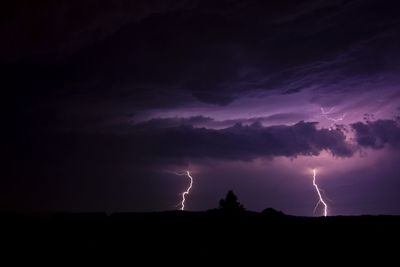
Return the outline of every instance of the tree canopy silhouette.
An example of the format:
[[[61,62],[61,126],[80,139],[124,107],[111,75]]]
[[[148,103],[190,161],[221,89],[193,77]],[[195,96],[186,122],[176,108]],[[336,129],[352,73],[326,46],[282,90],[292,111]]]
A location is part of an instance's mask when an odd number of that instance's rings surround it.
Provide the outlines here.
[[[225,198],[226,199],[221,199],[219,203],[219,209],[224,211],[231,212],[243,211],[245,210],[242,204],[238,202],[238,199],[236,195],[230,189],[227,194]]]

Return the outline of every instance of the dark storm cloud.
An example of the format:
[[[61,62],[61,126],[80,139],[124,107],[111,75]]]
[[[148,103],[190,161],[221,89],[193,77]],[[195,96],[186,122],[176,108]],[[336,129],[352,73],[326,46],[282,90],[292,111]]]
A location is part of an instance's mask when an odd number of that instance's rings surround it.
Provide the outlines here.
[[[390,3],[384,7],[373,2],[351,2],[333,1],[329,6],[319,5],[312,1],[307,4],[293,4],[292,8],[287,8],[290,4],[268,4],[263,1],[243,1],[244,6],[236,7],[241,1],[230,2],[226,0],[225,5],[212,4],[204,0],[196,7],[187,12],[172,12],[150,17],[136,26],[126,27],[85,55],[89,62],[96,64],[96,72],[105,73],[100,77],[107,77],[105,82],[118,87],[131,86],[136,89],[133,93],[141,103],[149,106],[158,105],[165,89],[171,94],[179,95],[185,92],[204,102],[225,105],[238,98],[245,92],[256,90],[275,90],[279,93],[292,93],[308,88],[329,86],[333,90],[341,87],[344,83],[348,84],[378,74],[382,65],[389,66],[397,61],[386,57],[389,52],[396,59],[399,54],[396,49],[399,38],[396,28],[398,21],[388,10]],[[373,15],[377,12],[385,13],[385,17]],[[359,20],[353,20],[349,23],[349,17],[357,16]],[[291,19],[279,21],[280,16]],[[379,49],[385,46],[385,55]],[[176,98],[177,104],[183,99]],[[75,63],[81,65],[81,59]],[[105,65],[101,62],[114,63]],[[370,13],[367,8],[375,11]]]
[[[191,0],[181,1],[126,1],[120,0],[109,3],[92,0],[88,1],[42,1],[12,9],[4,19],[0,32],[5,41],[0,44],[0,58],[8,61],[2,65],[11,83],[18,83],[21,87],[35,89],[34,96],[46,92],[46,102],[61,97],[67,99],[79,95],[81,99],[91,100],[94,96],[101,101],[129,102],[134,112],[151,107],[175,106],[195,99],[208,103],[225,105],[240,97],[247,92],[257,90],[274,90],[278,93],[293,93],[309,88],[321,87],[328,91],[344,89],[350,83],[366,82],[387,69],[398,69],[399,21],[396,11],[397,1],[311,1],[230,1]]]
[[[277,113],[272,115],[263,117],[242,118],[223,120],[219,121],[209,117],[201,116],[184,117],[164,118],[156,118],[145,121],[140,122],[134,125],[114,125],[108,130],[112,132],[115,131],[122,131],[133,128],[140,129],[144,129],[148,130],[153,129],[167,128],[181,126],[192,126],[197,128],[201,127],[208,128],[227,128],[232,126],[238,124],[248,125],[256,123],[267,124],[278,124],[282,121],[286,122],[289,121],[297,122],[305,119],[308,117],[304,114],[298,113]]]
[[[39,0],[34,2],[23,0],[7,1],[0,4],[2,16],[0,31],[2,38],[8,41],[0,43],[0,59],[5,59],[11,61],[19,60],[26,61],[53,62],[64,58],[113,34],[127,23],[139,21],[153,14],[167,12],[178,9],[191,8],[195,2],[186,0],[136,0],[132,1],[126,0],[110,1],[88,0],[83,1],[73,0],[63,0],[57,1]]]
[[[381,149],[386,146],[389,148],[400,149],[400,128],[399,121],[391,120],[375,120],[377,121],[359,122],[351,125],[355,132],[355,139],[358,144],[362,147],[370,148],[375,149]]]
[[[213,122],[209,122],[206,126],[208,125],[216,127],[229,127],[233,125],[238,123],[242,124],[247,125],[255,123],[268,124],[268,125],[272,124],[274,125],[285,124],[289,121],[290,122],[297,122],[308,119],[308,116],[303,113],[299,112],[297,113],[278,113],[267,116],[261,117],[243,118],[223,120],[224,121],[218,121],[214,120]]]
[[[300,122],[292,126],[278,126],[264,127],[257,123],[247,126],[237,124],[231,127],[219,130],[192,127],[187,125],[165,128],[159,125],[157,121],[153,121],[155,127],[136,127],[121,135],[109,134],[83,134],[77,135],[71,134],[59,135],[55,138],[50,136],[43,140],[43,152],[47,148],[54,152],[44,154],[48,159],[57,161],[57,157],[70,157],[75,160],[103,162],[109,164],[113,162],[119,164],[137,164],[146,163],[151,164],[171,160],[179,160],[189,161],[195,159],[239,160],[246,161],[262,157],[270,158],[279,156],[294,157],[301,155],[319,155],[323,150],[327,150],[337,157],[350,157],[353,153],[353,146],[346,141],[344,133],[339,130],[317,129],[315,123]]]

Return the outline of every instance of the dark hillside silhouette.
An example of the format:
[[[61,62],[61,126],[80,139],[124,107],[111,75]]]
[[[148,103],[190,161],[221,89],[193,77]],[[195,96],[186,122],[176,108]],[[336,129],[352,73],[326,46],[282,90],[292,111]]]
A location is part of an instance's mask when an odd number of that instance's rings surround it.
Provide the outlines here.
[[[207,261],[207,257],[220,257],[225,261],[235,261],[238,257],[248,260],[258,256],[264,258],[267,251],[271,255],[300,253],[308,258],[314,255],[326,255],[327,251],[336,257],[342,255],[359,258],[365,255],[379,255],[380,251],[389,252],[398,248],[394,245],[400,240],[400,216],[356,216],[318,217],[302,217],[290,216],[271,208],[267,208],[261,212],[246,211],[233,192],[229,191],[225,198],[221,200],[219,208],[204,212],[177,211],[138,213],[114,213],[110,215],[103,213],[50,213],[17,215],[19,214],[0,214],[0,227],[2,235],[3,255],[13,252],[18,254],[33,253],[37,255],[55,255],[67,258],[77,255],[91,255],[96,259],[101,260],[108,256],[112,259],[122,257],[127,258],[134,262],[158,263],[159,259],[183,262],[182,259]],[[281,257],[282,262],[292,257]],[[356,252],[362,250],[362,255]],[[311,242],[311,246],[306,242]]]
[[[278,211],[272,208],[267,208],[262,211],[263,216],[264,215],[271,216],[271,217],[273,216],[277,217],[284,216],[286,215],[281,211]]]

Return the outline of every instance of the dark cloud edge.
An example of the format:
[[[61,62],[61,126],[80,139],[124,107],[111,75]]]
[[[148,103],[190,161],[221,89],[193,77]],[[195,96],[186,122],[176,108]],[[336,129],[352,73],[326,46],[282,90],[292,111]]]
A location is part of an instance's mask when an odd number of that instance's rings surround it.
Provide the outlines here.
[[[292,157],[303,155],[315,156],[326,150],[336,157],[351,157],[355,151],[355,147],[347,141],[346,136],[341,129],[317,129],[317,122],[307,122],[301,121],[293,125],[289,126],[282,125],[265,127],[256,122],[249,125],[236,124],[231,127],[220,129],[195,128],[190,125],[185,125],[162,128],[156,126],[144,128],[134,127],[127,132],[115,134],[89,134],[77,133],[50,135],[42,135],[36,145],[41,152],[41,156],[57,162],[57,157],[69,157],[74,160],[94,160],[98,162],[122,162],[126,161],[137,162],[160,162],[173,159],[212,159],[249,161],[263,157],[270,158],[279,156]]]

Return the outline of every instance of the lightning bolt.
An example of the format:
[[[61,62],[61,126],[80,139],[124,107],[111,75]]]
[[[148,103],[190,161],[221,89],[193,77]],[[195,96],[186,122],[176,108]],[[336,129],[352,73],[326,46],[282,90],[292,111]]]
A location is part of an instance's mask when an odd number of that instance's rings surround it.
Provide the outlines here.
[[[347,114],[343,114],[342,116],[335,118],[329,116],[333,111],[334,108],[333,107],[331,108],[327,111],[323,110],[325,109],[321,107],[321,113],[324,118],[333,122],[331,123],[330,128],[330,129],[333,128],[334,124],[340,122],[338,121],[343,121],[346,115]]]
[[[189,195],[191,189],[193,185],[193,180],[194,180],[189,170],[187,170],[183,172],[175,172],[169,171],[167,172],[172,173],[179,176],[187,176],[190,180],[189,186],[187,188],[181,195],[182,195],[182,199],[180,205],[181,206],[180,209],[181,210],[183,211],[185,208],[186,196]]]
[[[186,174],[189,179],[190,179],[190,183],[188,188],[182,193],[181,210],[183,211],[185,208],[186,195],[188,195],[189,194],[193,184],[193,178],[190,173],[190,171],[186,171]]]
[[[315,211],[319,205],[320,204],[322,203],[324,207],[324,217],[326,217],[328,213],[328,207],[321,194],[321,191],[318,186],[316,182],[316,169],[313,169],[313,185],[315,188],[319,198],[319,200],[316,205],[314,209],[314,213]]]

